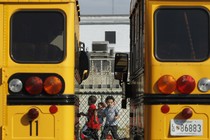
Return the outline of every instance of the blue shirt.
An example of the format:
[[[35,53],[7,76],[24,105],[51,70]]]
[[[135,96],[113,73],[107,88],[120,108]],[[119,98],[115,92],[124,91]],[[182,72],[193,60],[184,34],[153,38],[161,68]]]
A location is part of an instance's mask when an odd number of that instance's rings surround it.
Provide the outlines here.
[[[106,117],[106,120],[105,125],[115,126],[118,125],[118,120],[114,118],[119,115],[119,109],[115,106],[111,107],[107,107],[104,109],[104,113]]]
[[[97,113],[100,125],[101,124],[103,124],[104,119],[103,115],[104,109],[99,109]]]

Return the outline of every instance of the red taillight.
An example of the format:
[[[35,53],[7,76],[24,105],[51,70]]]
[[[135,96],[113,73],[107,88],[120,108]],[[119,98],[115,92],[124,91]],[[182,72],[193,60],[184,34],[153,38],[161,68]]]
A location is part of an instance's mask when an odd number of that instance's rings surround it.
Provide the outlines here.
[[[37,109],[33,108],[29,110],[27,114],[29,119],[33,120],[37,118],[39,115],[39,111],[38,113]]]
[[[170,75],[165,75],[161,77],[160,78],[157,83],[157,88],[158,86],[159,91],[165,94],[169,94],[173,92],[174,90],[175,92],[176,86],[176,81],[174,77]]]
[[[177,87],[178,91],[179,91],[184,94],[188,94],[192,92],[194,90],[196,82],[195,84],[195,80],[190,76],[188,75],[184,75],[180,77],[177,81]]]
[[[40,94],[42,92],[43,86],[43,82],[41,78],[34,76],[35,77],[31,77],[26,80],[25,84],[25,88],[28,93],[32,95]]]
[[[47,93],[51,95],[53,94],[57,94],[61,91],[62,87],[62,82],[58,77],[54,76],[51,76],[47,78],[44,82],[44,89],[46,92]]]
[[[193,113],[191,109],[190,108],[187,108],[183,109],[181,113],[183,118],[186,119],[188,119],[192,117]]]
[[[170,108],[168,105],[163,105],[161,108],[161,112],[165,114],[169,112]]]

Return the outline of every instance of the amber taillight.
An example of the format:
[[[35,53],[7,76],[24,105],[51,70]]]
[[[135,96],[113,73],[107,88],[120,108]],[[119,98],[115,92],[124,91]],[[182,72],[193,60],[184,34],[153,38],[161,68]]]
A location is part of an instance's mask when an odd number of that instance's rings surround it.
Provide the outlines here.
[[[174,77],[170,75],[164,75],[161,77],[160,78],[157,83],[157,88],[158,86],[159,91],[165,94],[169,94],[173,92],[174,90],[175,92],[176,86],[176,81]]]
[[[46,92],[46,93],[51,95],[55,94],[59,94],[61,90],[63,85],[62,86],[62,82],[58,77],[54,76],[49,76],[51,77],[46,78],[44,82],[44,89]]]

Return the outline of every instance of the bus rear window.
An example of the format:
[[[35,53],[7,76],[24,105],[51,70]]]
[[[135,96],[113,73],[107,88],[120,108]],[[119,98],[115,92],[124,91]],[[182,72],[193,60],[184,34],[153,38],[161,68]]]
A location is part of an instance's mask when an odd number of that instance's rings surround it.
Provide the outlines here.
[[[64,58],[64,52],[65,48],[64,47],[66,42],[65,39],[65,32],[64,27],[65,29],[64,18],[65,20],[64,14],[58,11],[21,11],[14,13],[11,19],[11,40],[10,44],[11,56],[15,62],[24,63],[26,62],[31,63],[56,63],[61,62]]]
[[[204,9],[196,8],[189,9],[179,8],[167,8],[165,9],[160,9],[155,12],[155,55],[158,60],[163,61],[202,61],[208,58],[209,54],[209,17],[208,13]]]

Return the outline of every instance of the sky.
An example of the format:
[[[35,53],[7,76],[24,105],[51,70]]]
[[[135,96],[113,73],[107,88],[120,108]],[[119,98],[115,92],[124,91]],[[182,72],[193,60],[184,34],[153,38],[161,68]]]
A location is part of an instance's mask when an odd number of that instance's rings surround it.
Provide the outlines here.
[[[102,15],[119,14],[129,14],[129,10],[130,0],[79,0],[80,7],[80,11],[81,15]]]

